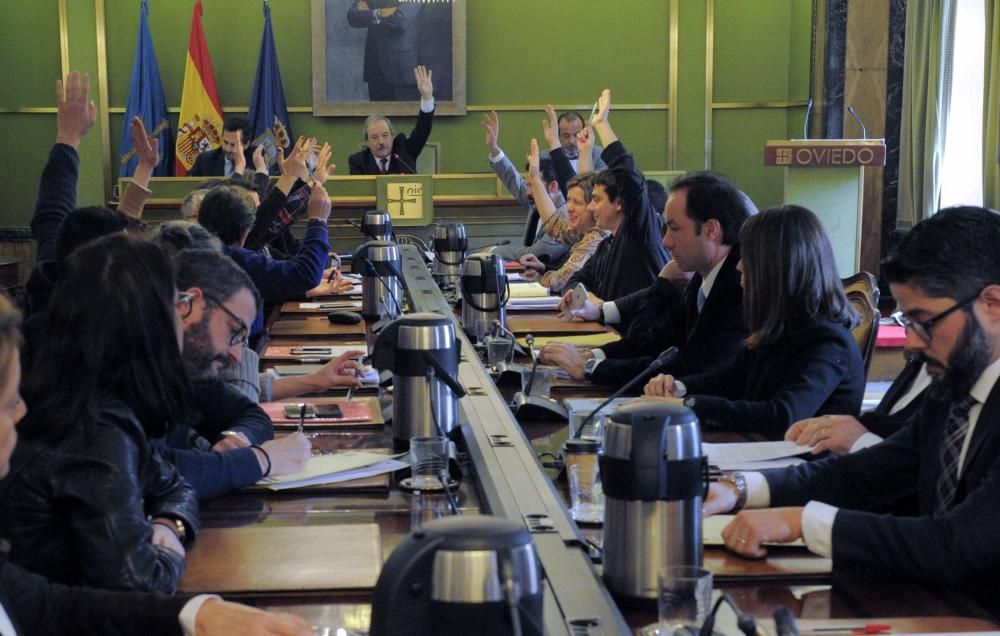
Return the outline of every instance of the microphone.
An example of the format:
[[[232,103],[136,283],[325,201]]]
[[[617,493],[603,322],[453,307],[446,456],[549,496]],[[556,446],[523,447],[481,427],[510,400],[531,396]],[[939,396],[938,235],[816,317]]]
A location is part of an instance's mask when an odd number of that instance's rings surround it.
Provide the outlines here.
[[[490,243],[473,248],[467,248],[467,251],[475,252],[491,247],[507,245],[511,243],[510,239],[506,239]]]
[[[539,361],[538,355],[534,348],[534,336],[530,333],[526,335],[526,341],[529,347],[529,351],[533,361],[531,370],[528,381],[525,387],[524,394],[525,397],[530,396],[531,391],[537,370],[537,368]]]
[[[613,400],[625,393],[640,381],[664,366],[672,362],[679,353],[677,346],[671,346],[660,354],[648,367],[605,400],[587,416],[581,424],[572,435],[572,439],[578,439],[586,427],[603,408]]]
[[[777,636],[799,636],[799,632],[793,615],[790,609],[785,606],[780,606],[775,610],[773,615]]]
[[[803,139],[806,140],[809,138],[808,127],[814,103],[811,97],[808,102],[807,109],[804,120],[803,127]]]
[[[347,224],[352,226],[360,230],[362,228],[361,224],[349,218],[344,218],[346,219],[343,219]]]
[[[411,174],[416,174],[417,170],[412,166],[403,160],[399,154],[394,152],[392,156],[395,160],[405,168],[410,171]]]
[[[863,135],[863,139],[868,139],[867,134],[866,128],[857,114],[853,106],[848,106],[847,109],[848,111],[859,125],[861,127]]]

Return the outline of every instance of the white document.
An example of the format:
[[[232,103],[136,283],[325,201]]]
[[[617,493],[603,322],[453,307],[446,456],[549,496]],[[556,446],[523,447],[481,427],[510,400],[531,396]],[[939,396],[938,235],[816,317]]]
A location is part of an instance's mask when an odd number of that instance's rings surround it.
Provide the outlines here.
[[[397,471],[405,468],[410,464],[394,459],[386,459],[378,463],[363,467],[327,475],[323,475],[295,482],[291,482],[265,485],[270,490],[279,491],[309,486],[331,484],[355,480]]]
[[[511,297],[506,306],[508,310],[555,310],[561,299],[556,296],[545,296],[547,297],[525,298],[519,298]]]
[[[702,443],[702,452],[708,456],[709,463],[719,465],[737,462],[743,463],[752,462],[761,462],[793,458],[811,452],[811,447],[801,446],[793,442],[785,441],[771,441],[767,442],[727,443]]]
[[[702,523],[703,545],[714,546],[718,546],[725,545],[722,536],[722,532],[736,516],[732,515],[713,515],[715,516],[704,517]],[[801,538],[789,543],[783,543],[765,542],[765,545],[780,545],[806,547],[804,542]]]
[[[388,472],[402,468],[405,464],[383,454],[352,450],[345,450],[326,455],[313,456],[307,462],[305,470],[291,475],[271,476],[261,479],[257,484],[275,490],[279,490],[323,483],[333,483],[359,477],[353,471],[389,461],[393,461],[401,466],[383,471]],[[341,477],[347,473],[353,473],[348,478]]]
[[[537,282],[522,282],[510,285],[510,295],[511,299],[539,298],[549,296],[549,290]],[[558,302],[559,296],[553,296]]]
[[[348,300],[339,300],[341,301],[319,302],[305,302],[299,303],[299,308],[306,310],[360,310],[362,305],[362,301]]]

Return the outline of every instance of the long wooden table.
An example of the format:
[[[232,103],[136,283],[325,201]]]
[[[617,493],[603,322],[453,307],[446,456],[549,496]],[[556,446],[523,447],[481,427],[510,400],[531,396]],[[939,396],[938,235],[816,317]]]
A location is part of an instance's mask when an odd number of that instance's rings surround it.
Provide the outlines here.
[[[223,592],[259,606],[296,612],[322,630],[366,631],[370,620],[371,589],[346,587],[315,569],[300,573],[294,561],[328,549],[323,529],[357,525],[357,542],[367,542],[371,535],[362,528],[376,527],[381,556],[385,558],[413,528],[448,511],[444,495],[410,495],[387,483],[383,487],[346,491],[285,493],[243,492],[203,503],[203,527],[213,532],[212,542],[196,543],[189,552],[199,568],[181,584],[189,591],[207,589],[209,578],[216,580],[238,560],[257,558],[251,540],[263,537],[276,542],[298,542],[287,562],[272,563],[275,581],[257,580],[257,589],[238,581]],[[557,452],[568,435],[565,423],[514,421],[504,402],[516,388],[495,388],[464,335],[460,335],[464,352],[458,378],[471,393],[461,401],[463,468],[466,475],[457,497],[463,514],[494,514],[523,522],[527,514],[547,515],[553,530],[532,535],[546,574],[545,621],[548,634],[570,634],[567,621],[589,616],[599,618],[606,634],[633,632],[655,620],[655,612],[616,607],[600,580],[598,566],[590,564],[588,541],[601,542],[600,527],[577,528],[569,517],[563,500],[565,485],[554,481],[555,471],[546,472],[536,458],[536,452]],[[888,618],[896,631],[970,631],[996,629],[986,613],[960,594],[918,586],[836,578],[813,567],[819,559],[802,548],[779,548],[769,560],[747,560],[719,548],[705,548],[705,563],[717,573],[716,587],[732,593],[743,609],[760,618],[770,617],[778,606],[787,606],[809,626],[834,624],[845,619],[860,621]],[[327,449],[386,449],[392,446],[391,434],[386,428],[324,430],[314,434],[313,445]],[[410,276],[423,270],[422,280],[428,279],[415,250],[403,246],[404,271],[414,288],[421,284]],[[553,394],[559,398],[593,395],[602,391],[568,382]],[[272,336],[271,344],[293,344],[304,336],[301,329],[288,329],[289,336]],[[277,310],[270,322],[306,320],[309,314]],[[229,533],[245,550],[213,550]],[[310,337],[309,344],[343,343],[341,334]],[[433,297],[431,290],[421,291],[421,302]],[[712,441],[737,441],[731,433]],[[262,535],[246,534],[247,529],[265,529]],[[416,310],[436,309],[418,304]]]

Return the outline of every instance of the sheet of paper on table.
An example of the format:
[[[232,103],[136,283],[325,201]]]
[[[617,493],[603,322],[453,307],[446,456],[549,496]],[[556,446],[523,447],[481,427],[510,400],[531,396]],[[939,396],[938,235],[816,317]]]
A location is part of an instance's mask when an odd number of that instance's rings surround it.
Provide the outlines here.
[[[797,464],[802,462],[801,456],[809,453],[811,449],[788,441],[772,441],[768,442],[720,443],[702,443],[702,451],[708,458],[708,463],[719,466],[723,470],[758,470],[766,468],[774,468]]]
[[[549,296],[549,289],[536,282],[521,282],[510,286],[510,299],[542,298]],[[558,302],[559,296],[553,296]]]
[[[404,468],[409,464],[394,457],[387,457],[383,454],[352,450],[346,450],[327,455],[312,456],[308,461],[305,470],[291,475],[274,476],[261,479],[257,484],[276,491],[314,485],[336,483],[391,472]]]

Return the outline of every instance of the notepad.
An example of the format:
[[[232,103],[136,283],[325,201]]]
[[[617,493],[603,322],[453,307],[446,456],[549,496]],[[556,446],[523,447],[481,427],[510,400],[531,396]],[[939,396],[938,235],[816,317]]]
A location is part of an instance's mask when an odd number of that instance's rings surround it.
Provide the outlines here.
[[[510,285],[510,299],[536,298],[549,296],[549,290],[537,282],[524,282]],[[558,296],[554,296],[558,300]]]
[[[309,345],[311,344],[288,346],[267,346],[262,355],[262,359],[279,360],[327,360],[337,357],[351,351],[367,351],[367,345],[362,342],[339,345]],[[308,346],[308,351],[301,353],[292,353],[293,349],[300,349]]]
[[[579,348],[584,349],[596,348],[606,344],[620,340],[621,338],[618,334],[609,332],[604,332],[596,334],[552,336],[536,336],[534,340],[536,348],[539,348],[550,342],[564,342],[575,345]],[[518,344],[526,349],[528,345],[525,338],[521,337],[517,339]]]
[[[764,442],[728,443],[720,444],[702,443],[702,451],[708,458],[709,463],[718,466],[724,470],[758,470],[792,465],[803,461],[800,456],[810,453],[811,447],[801,446],[793,442],[785,441]]]
[[[256,485],[276,491],[308,486],[346,481],[406,468],[407,464],[393,457],[388,458],[383,454],[354,450],[343,450],[327,455],[312,456],[307,462],[306,467],[302,472],[289,475],[263,477]],[[370,469],[362,472],[358,469]]]

